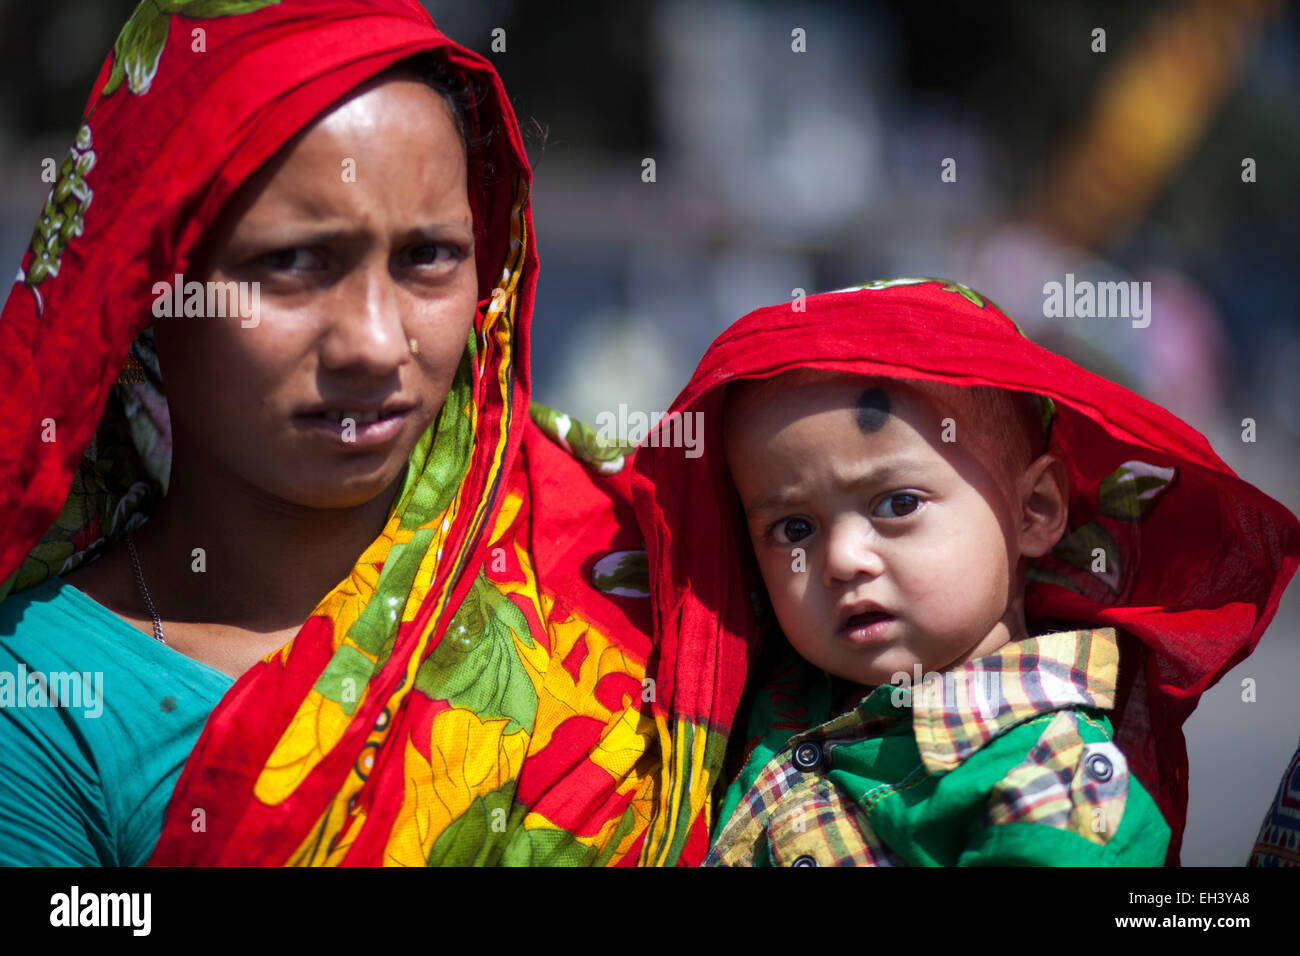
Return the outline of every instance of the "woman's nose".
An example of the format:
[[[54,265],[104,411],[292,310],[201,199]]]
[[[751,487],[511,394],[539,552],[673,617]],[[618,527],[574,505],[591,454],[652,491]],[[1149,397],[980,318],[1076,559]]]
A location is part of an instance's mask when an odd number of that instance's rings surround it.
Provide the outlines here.
[[[322,352],[322,361],[326,366],[336,369],[359,367],[374,374],[388,374],[410,354],[406,333],[402,290],[385,264],[367,260],[335,287],[336,293],[331,302],[330,328]]]
[[[884,571],[883,559],[879,549],[879,539],[872,529],[869,522],[849,519],[833,523],[827,531],[824,573],[827,585],[837,582],[851,582],[863,573],[874,578]]]

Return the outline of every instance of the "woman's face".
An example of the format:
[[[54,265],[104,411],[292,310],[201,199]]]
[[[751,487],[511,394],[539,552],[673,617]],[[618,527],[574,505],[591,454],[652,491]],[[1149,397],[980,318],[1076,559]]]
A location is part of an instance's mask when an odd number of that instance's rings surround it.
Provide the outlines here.
[[[185,281],[258,283],[256,316],[157,318],[156,338],[175,440],[192,467],[214,470],[283,501],[311,508],[348,508],[373,500],[401,475],[411,450],[444,403],[474,321],[477,285],[464,144],[441,95],[413,80],[391,80],[366,87],[309,127],[242,187],[206,240]],[[374,411],[399,413],[369,425]]]

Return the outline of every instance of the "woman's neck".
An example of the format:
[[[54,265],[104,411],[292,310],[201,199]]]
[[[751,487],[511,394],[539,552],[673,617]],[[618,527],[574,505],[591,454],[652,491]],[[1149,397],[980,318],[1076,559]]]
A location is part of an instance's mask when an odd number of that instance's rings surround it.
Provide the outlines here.
[[[146,582],[159,613],[166,620],[221,624],[263,631],[279,630],[301,624],[318,604],[351,571],[357,559],[381,533],[402,480],[401,474],[385,491],[363,505],[346,509],[311,509],[276,499],[246,485],[174,469],[167,497],[147,523],[134,536]]]

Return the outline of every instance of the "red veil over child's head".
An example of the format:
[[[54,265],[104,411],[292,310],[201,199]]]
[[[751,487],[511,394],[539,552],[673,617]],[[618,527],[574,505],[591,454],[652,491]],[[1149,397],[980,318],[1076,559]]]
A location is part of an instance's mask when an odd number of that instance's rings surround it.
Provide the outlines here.
[[[1153,403],[1034,344],[992,302],[956,283],[917,278],[881,282],[756,310],[735,323],[714,342],[668,414],[702,413],[704,455],[692,459],[670,449],[641,450],[635,460],[634,486],[649,557],[657,637],[670,630],[680,639],[700,631],[717,650],[709,665],[723,675],[730,660],[756,658],[759,631],[751,595],[763,586],[750,555],[749,540],[722,450],[723,404],[728,383],[804,368],[1015,390],[1046,396],[1054,406],[1049,447],[1065,461],[1070,483],[1070,525],[1060,545],[1030,567],[1025,606],[1030,633],[1073,625],[1114,626],[1121,634],[1120,686],[1115,717],[1116,737],[1144,785],[1155,795],[1173,833],[1168,862],[1177,863],[1186,818],[1188,765],[1182,725],[1205,691],[1255,648],[1300,560],[1300,524],[1286,508],[1235,475],[1196,430]],[[1095,547],[1106,553],[1105,571],[1093,572]]]

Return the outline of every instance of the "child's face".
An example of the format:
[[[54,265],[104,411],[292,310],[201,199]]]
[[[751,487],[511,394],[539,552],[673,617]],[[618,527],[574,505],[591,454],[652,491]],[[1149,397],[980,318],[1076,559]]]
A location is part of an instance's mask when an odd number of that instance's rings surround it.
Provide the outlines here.
[[[835,675],[866,685],[888,684],[894,672],[940,671],[1026,636],[1016,574],[1020,553],[1015,532],[1017,491],[1013,481],[975,459],[975,423],[955,409],[937,408],[924,394],[897,384],[844,375],[782,382],[781,377],[745,387],[727,401],[726,446],[729,466],[744,507],[753,546],[774,610],[787,637],[804,658]],[[948,416],[959,430],[954,443],[941,441]]]

